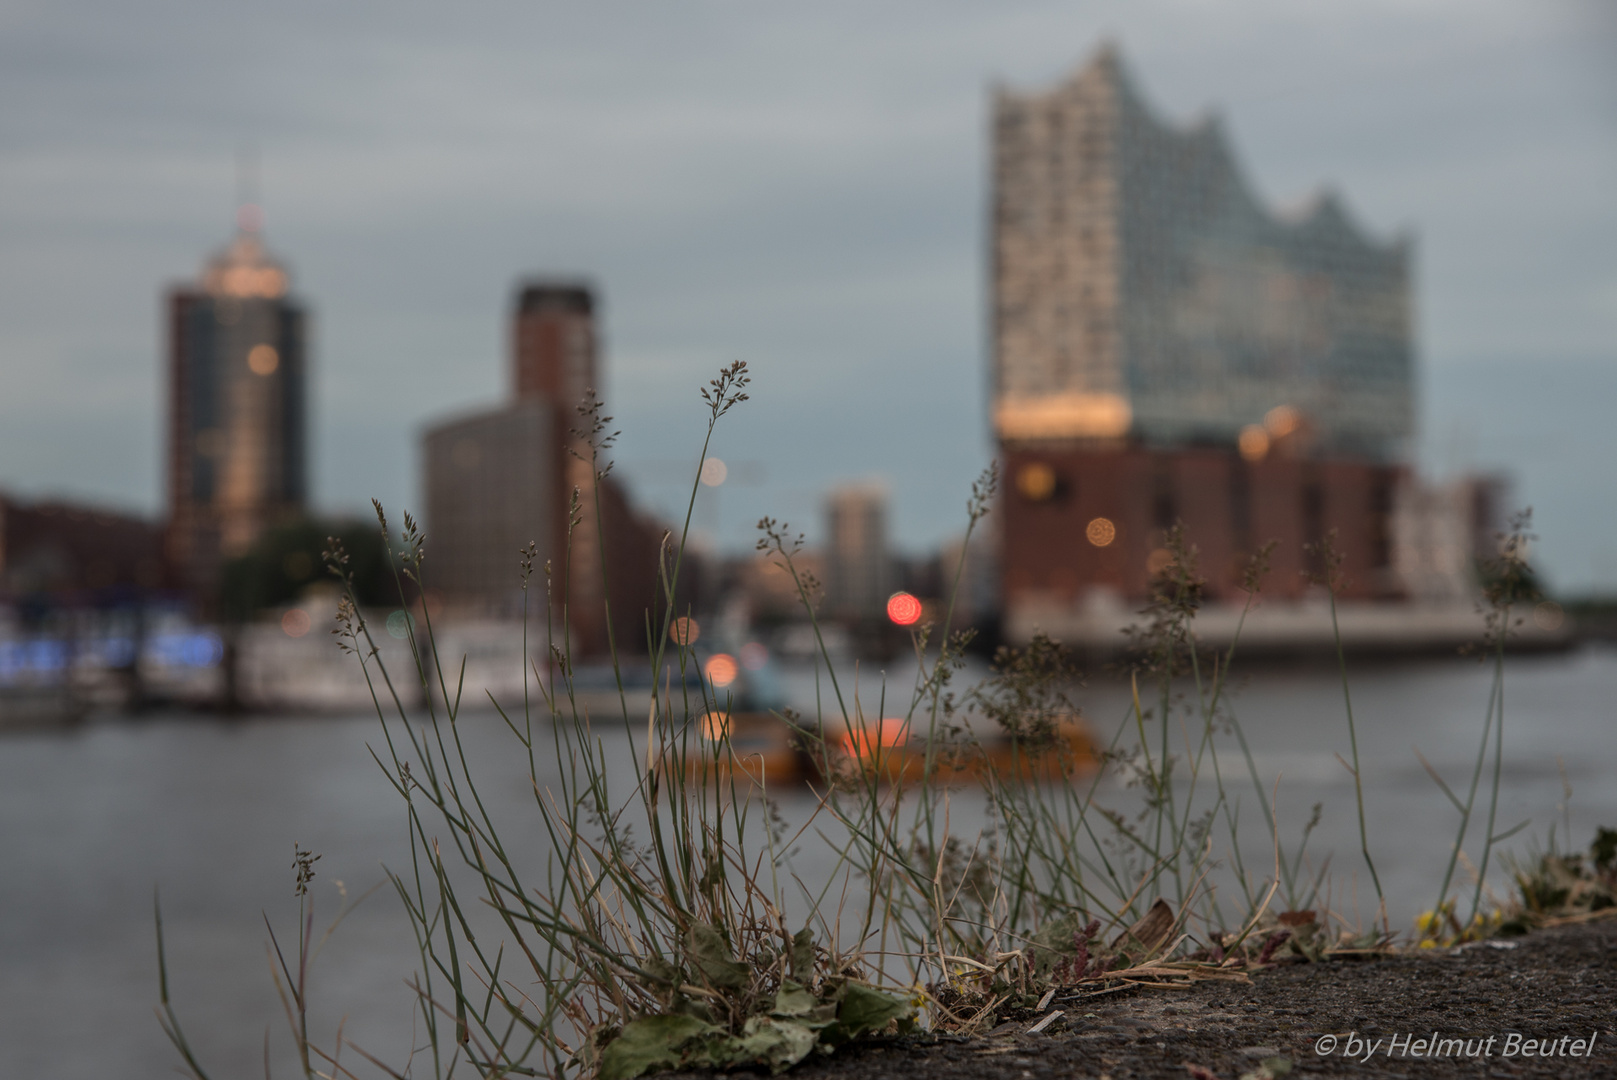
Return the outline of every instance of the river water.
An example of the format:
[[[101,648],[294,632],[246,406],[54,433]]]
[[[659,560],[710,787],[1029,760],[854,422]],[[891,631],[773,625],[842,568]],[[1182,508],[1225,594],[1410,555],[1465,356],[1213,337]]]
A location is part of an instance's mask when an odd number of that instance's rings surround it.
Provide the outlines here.
[[[375,716],[225,720],[191,714],[99,718],[71,730],[8,735],[0,747],[0,1074],[81,1079],[169,1077],[178,1061],[154,1018],[158,987],[152,916],[154,892],[161,890],[173,999],[200,1058],[214,1077],[262,1076],[267,1038],[276,1075],[292,1074],[285,1023],[266,961],[266,917],[285,941],[294,936],[293,843],[321,854],[312,891],[320,927],[349,900],[383,881],[383,868],[409,865],[403,811],[366,747],[381,744]],[[1356,670],[1352,680],[1369,839],[1396,928],[1433,901],[1457,817],[1414,753],[1418,749],[1453,787],[1469,779],[1490,689],[1489,670],[1471,661],[1454,660]],[[1617,651],[1591,648],[1568,655],[1514,658],[1509,662],[1498,831],[1532,820],[1508,845],[1520,852],[1569,814],[1575,843],[1586,846],[1595,824],[1617,824]],[[1366,922],[1375,908],[1359,848],[1352,779],[1334,755],[1350,753],[1340,683],[1332,668],[1255,672],[1231,696],[1264,784],[1277,794],[1277,816],[1288,843],[1318,801],[1324,814],[1308,850],[1331,857],[1331,907]],[[355,1042],[398,1064],[414,1038],[408,979],[417,960],[397,898],[383,890],[364,901],[333,935],[312,970],[313,1029],[329,1035],[340,1021]],[[494,812],[520,837],[533,819],[526,767],[494,713],[477,713],[464,724]],[[1239,762],[1247,864],[1272,858],[1244,761],[1225,754],[1226,773]],[[1081,698],[1092,727],[1105,739],[1126,713],[1127,687],[1099,683]],[[880,674],[867,668],[860,677],[861,700],[875,701]],[[800,673],[788,682],[801,698],[808,680]],[[804,806],[787,798],[787,817]]]

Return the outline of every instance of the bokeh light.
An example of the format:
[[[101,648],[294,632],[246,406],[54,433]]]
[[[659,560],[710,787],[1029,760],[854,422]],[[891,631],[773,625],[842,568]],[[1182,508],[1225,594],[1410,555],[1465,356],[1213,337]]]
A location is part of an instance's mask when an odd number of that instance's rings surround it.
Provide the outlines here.
[[[1270,410],[1265,416],[1264,425],[1273,437],[1282,438],[1294,432],[1302,425],[1302,415],[1298,410],[1288,405],[1282,405]]]
[[[683,616],[674,619],[670,627],[670,636],[677,645],[688,646],[695,644],[700,637],[701,629],[699,623],[693,618]]]
[[[717,487],[723,484],[727,478],[728,470],[726,465],[722,460],[715,457],[709,457],[704,460],[701,467],[700,477],[703,484],[710,487]]]
[[[260,344],[253,347],[248,356],[248,366],[253,373],[262,376],[272,375],[278,369],[279,357],[277,350],[268,344]]]
[[[878,750],[900,746],[906,743],[909,729],[908,721],[902,718],[882,718],[878,723],[845,731],[835,736],[835,741],[841,744],[845,751],[857,757],[864,758]]]
[[[1545,601],[1540,603],[1534,608],[1533,615],[1534,622],[1543,630],[1552,632],[1560,629],[1563,624],[1565,617],[1563,608],[1559,604],[1552,601]]]
[[[414,626],[414,618],[404,610],[395,610],[388,617],[386,625],[388,634],[396,639],[403,639],[407,637]]]
[[[706,712],[700,720],[700,728],[703,738],[711,742],[717,742],[724,738],[729,732],[730,726],[730,718],[727,713],[719,712]]]
[[[209,667],[218,663],[223,657],[223,642],[212,632],[196,633],[161,633],[147,644],[146,653],[159,664],[174,666]]]
[[[1112,521],[1104,517],[1098,517],[1091,520],[1086,527],[1085,536],[1090,543],[1097,547],[1105,547],[1109,545],[1115,540],[1117,533],[1116,528]]]
[[[736,681],[739,669],[736,659],[727,653],[718,653],[709,658],[704,667],[704,673],[710,682],[717,688],[726,688]]]
[[[288,636],[294,638],[300,638],[308,633],[312,625],[312,619],[308,612],[300,608],[293,608],[284,613],[281,619],[281,626],[284,633]]]
[[[742,666],[748,671],[759,671],[765,667],[769,658],[768,649],[762,644],[758,642],[749,642],[740,649],[739,654]]]
[[[1057,478],[1055,472],[1047,463],[1035,462],[1023,466],[1017,474],[1016,483],[1019,493],[1028,500],[1034,502],[1048,501],[1054,494],[1057,486]]]
[[[922,604],[917,598],[906,592],[901,591],[893,593],[886,605],[886,612],[892,622],[900,626],[911,626],[920,619],[922,612]]]
[[[1238,439],[1238,449],[1243,459],[1250,462],[1262,460],[1268,453],[1270,446],[1270,436],[1263,426],[1255,425],[1247,425],[1240,433]]]

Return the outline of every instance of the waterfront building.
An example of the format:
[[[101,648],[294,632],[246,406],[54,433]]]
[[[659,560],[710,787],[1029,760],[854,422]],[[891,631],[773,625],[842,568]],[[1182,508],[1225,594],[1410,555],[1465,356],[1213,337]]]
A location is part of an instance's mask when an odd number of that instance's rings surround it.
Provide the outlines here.
[[[130,514],[58,499],[24,500],[0,493],[0,605],[28,605],[43,610],[50,607],[136,603],[161,594],[170,583],[162,549],[162,530],[157,523]]]
[[[1310,547],[1335,530],[1349,595],[1373,599],[1405,594],[1394,560],[1392,514],[1406,476],[1414,421],[1410,240],[1378,241],[1356,227],[1336,195],[1323,194],[1292,214],[1273,213],[1250,192],[1216,118],[1182,129],[1158,121],[1133,86],[1115,49],[1106,47],[1070,79],[1045,93],[996,93],[993,126],[991,422],[1008,478],[999,516],[1003,604],[1070,610],[1096,591],[1132,603],[1147,594],[1152,577],[1166,565],[1168,531],[1183,522],[1213,596],[1236,598],[1246,559],[1266,540],[1279,540],[1268,588],[1284,596],[1300,596],[1320,563]]]
[[[612,478],[597,479],[587,440],[579,433],[591,423],[579,410],[598,385],[594,291],[581,281],[530,281],[518,287],[512,312],[508,395],[505,403],[430,426],[421,440],[429,561],[425,585],[456,614],[467,617],[510,616],[521,609],[520,554],[531,541],[537,553],[528,600],[535,614],[547,602],[545,565],[552,567],[548,595],[554,627],[566,624],[575,657],[603,654],[613,641],[627,655],[645,651],[645,613],[656,599],[656,565],[664,529],[634,512],[626,491]]]
[[[1044,94],[997,93],[994,110],[993,311],[995,432],[1015,441],[1130,437],[1155,445],[1230,444],[1280,406],[1309,419],[1316,448],[1323,453],[1397,462],[1406,455],[1414,420],[1408,238],[1378,243],[1355,226],[1337,196],[1323,193],[1292,214],[1273,214],[1250,193],[1216,118],[1180,130],[1158,121],[1132,86],[1115,49],[1105,48],[1069,81]]]
[[[259,210],[250,206],[242,209],[233,242],[207,262],[197,282],[173,288],[168,295],[168,436],[167,440],[168,556],[188,591],[205,602],[212,601],[223,561],[246,552],[266,528],[302,514],[308,495],[307,429],[308,365],[305,310],[290,294],[290,273],[264,248]]]

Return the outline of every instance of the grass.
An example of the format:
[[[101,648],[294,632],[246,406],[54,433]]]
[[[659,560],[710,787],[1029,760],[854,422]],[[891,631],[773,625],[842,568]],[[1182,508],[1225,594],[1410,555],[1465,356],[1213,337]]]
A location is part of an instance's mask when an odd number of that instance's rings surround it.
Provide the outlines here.
[[[1526,556],[1530,540],[1531,511],[1526,511],[1512,517],[1508,532],[1500,537],[1499,556],[1484,568],[1487,582],[1484,591],[1486,631],[1478,656],[1491,662],[1492,678],[1477,754],[1465,797],[1462,801],[1423,756],[1420,762],[1459,815],[1457,830],[1434,906],[1417,917],[1416,932],[1422,946],[1449,945],[1482,938],[1496,932],[1504,918],[1499,908],[1483,911],[1484,884],[1494,845],[1512,837],[1527,827],[1527,821],[1499,834],[1495,832],[1503,758],[1503,741],[1506,640],[1518,621],[1514,611],[1539,597]],[[1473,820],[1479,786],[1491,753],[1493,764],[1481,853],[1474,874],[1475,881],[1469,913],[1463,922],[1455,915],[1460,899],[1451,893],[1455,872],[1464,857],[1464,845]]]
[[[801,537],[771,518],[760,522],[759,548],[790,574],[820,650],[821,692],[811,715],[781,714],[822,778],[801,821],[784,823],[765,784],[731,763],[728,727],[704,722],[734,705],[700,674],[685,635],[673,631],[701,462],[718,423],[748,398],[746,365],[734,364],[702,391],[709,414],[682,527],[659,554],[660,602],[645,614],[645,650],[661,683],[633,701],[612,641],[619,709],[592,717],[575,687],[566,566],[539,565],[534,547],[513,556],[525,596],[524,656],[534,633],[551,660],[527,672],[521,702],[492,702],[526,771],[532,806],[523,821],[496,820],[463,742],[463,671],[444,670],[424,606],[414,672],[388,672],[357,600],[348,552],[333,541],[325,561],[346,589],[336,633],[370,686],[383,739],[374,757],[403,808],[413,842],[410,863],[387,874],[414,934],[418,1042],[405,1060],[388,1062],[338,1035],[328,1049],[309,1037],[307,971],[320,950],[307,893],[315,856],[297,852],[298,946],[289,961],[272,933],[276,978],[304,1077],[355,1077],[356,1057],[385,1076],[575,1076],[622,1080],[671,1067],[787,1067],[857,1039],[923,1027],[971,1034],[1009,1016],[1132,985],[1235,980],[1286,957],[1313,961],[1393,946],[1365,823],[1357,732],[1339,631],[1336,640],[1362,855],[1378,895],[1380,927],[1351,927],[1326,901],[1327,862],[1314,866],[1306,851],[1321,805],[1289,844],[1228,692],[1241,637],[1216,654],[1198,645],[1194,625],[1203,590],[1194,548],[1176,527],[1133,648],[1131,708],[1096,754],[1073,746],[1078,670],[1059,644],[1043,636],[997,653],[988,680],[957,687],[973,632],[954,627],[952,599],[940,624],[919,626],[911,638],[917,675],[901,702],[867,701],[838,675],[816,612],[820,585],[800,566]],[[1428,766],[1459,815],[1458,835],[1424,936],[1440,943],[1498,923],[1479,908],[1495,834],[1502,743],[1504,639],[1528,586],[1523,521],[1507,544],[1488,596],[1494,680],[1477,760],[1463,800]],[[1451,891],[1491,754],[1493,768],[1470,922],[1459,923]],[[421,595],[430,577],[422,531],[408,514],[398,540],[377,506],[401,596]],[[611,469],[609,419],[586,401],[575,445],[600,484]],[[207,1080],[170,1003],[163,964],[161,1017],[189,1072]],[[967,499],[968,542],[992,508],[999,477],[990,468]],[[568,528],[604,544],[598,505],[575,490]],[[1328,537],[1318,553],[1334,617],[1341,567]],[[1262,815],[1269,843],[1256,853],[1242,844],[1242,809]],[[805,881],[790,853],[812,843],[830,870]],[[1243,580],[1250,612],[1273,546],[1256,553]],[[1010,746],[1009,767],[991,767],[987,730]],[[908,784],[891,782],[898,753],[919,764]],[[413,713],[399,679],[419,684],[425,705]],[[1577,868],[1552,851],[1557,874]]]

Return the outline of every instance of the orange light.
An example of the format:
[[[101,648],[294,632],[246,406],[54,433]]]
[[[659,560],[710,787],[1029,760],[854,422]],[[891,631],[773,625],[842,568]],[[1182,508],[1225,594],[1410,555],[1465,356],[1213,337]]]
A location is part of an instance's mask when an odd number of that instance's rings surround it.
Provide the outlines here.
[[[705,739],[712,742],[719,742],[729,733],[730,721],[728,714],[717,712],[709,712],[704,714],[700,721],[702,734]]]
[[[1022,467],[1017,476],[1017,489],[1028,501],[1041,502],[1048,500],[1054,495],[1057,485],[1057,479],[1054,471],[1047,463],[1035,462]]]
[[[900,626],[910,626],[917,622],[922,614],[922,604],[917,598],[906,592],[900,591],[893,594],[886,603],[886,612],[892,622]]]
[[[293,638],[300,638],[308,633],[312,625],[311,617],[307,612],[299,608],[294,608],[284,613],[280,623],[284,633]]]
[[[704,674],[717,689],[730,686],[736,679],[739,669],[735,658],[726,653],[719,653],[709,658],[704,667]]]
[[[908,722],[902,718],[883,718],[877,724],[843,732],[835,737],[835,741],[848,753],[861,758],[868,757],[880,750],[903,745],[908,741]]]
[[[1268,432],[1261,425],[1249,425],[1240,432],[1238,439],[1238,447],[1241,457],[1245,460],[1251,462],[1262,460],[1268,453],[1271,442]]]
[[[1085,531],[1086,538],[1095,547],[1105,547],[1109,545],[1115,540],[1117,533],[1116,528],[1112,521],[1104,517],[1097,517],[1089,522]]]
[[[262,376],[269,376],[277,370],[279,362],[278,352],[274,347],[267,344],[260,344],[252,348],[248,356],[248,366],[253,373]]]
[[[219,278],[222,289],[227,295],[240,298],[251,298],[258,297],[273,298],[281,296],[286,290],[286,276],[275,268],[256,268],[252,266],[234,266],[222,271]]]
[[[1173,554],[1165,548],[1159,548],[1152,551],[1147,559],[1146,566],[1148,573],[1154,576],[1160,574],[1171,566],[1175,560]]]
[[[1302,414],[1292,406],[1283,405],[1270,410],[1265,415],[1264,424],[1270,434],[1277,438],[1285,437],[1298,429],[1302,423]]]
[[[673,620],[670,629],[670,636],[675,643],[682,646],[692,645],[700,638],[701,628],[695,619],[687,617],[680,617]]]

